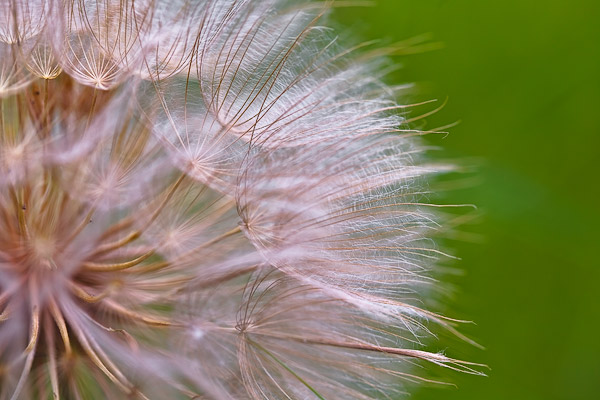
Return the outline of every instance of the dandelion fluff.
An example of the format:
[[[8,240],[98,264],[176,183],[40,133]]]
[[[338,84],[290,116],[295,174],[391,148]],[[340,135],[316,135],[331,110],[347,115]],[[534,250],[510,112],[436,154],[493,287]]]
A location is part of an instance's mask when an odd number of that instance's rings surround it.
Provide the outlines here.
[[[427,177],[449,168],[424,162],[424,147],[407,117],[411,105],[397,104],[394,90],[382,83],[380,53],[342,47],[334,32],[322,25],[328,3],[275,0],[135,0],[0,0],[0,399],[164,399],[389,398],[410,392],[414,384],[430,383],[429,365],[479,375],[479,367],[430,350],[427,345],[440,329],[455,333],[455,321],[424,308],[435,281],[435,261],[445,257],[432,238],[444,223],[435,205],[425,201]]]

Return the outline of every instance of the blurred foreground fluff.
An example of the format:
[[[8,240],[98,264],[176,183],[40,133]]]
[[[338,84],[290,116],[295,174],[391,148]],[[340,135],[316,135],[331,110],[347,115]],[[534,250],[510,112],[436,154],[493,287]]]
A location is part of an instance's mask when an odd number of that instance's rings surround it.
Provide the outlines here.
[[[352,52],[339,49],[327,29],[317,25],[326,7],[321,3],[275,0],[96,0],[0,0],[0,399],[180,398],[241,399],[337,399],[390,398],[406,390],[406,382],[424,380],[413,364],[425,362],[476,374],[470,364],[421,350],[421,341],[435,326],[452,331],[454,322],[419,307],[433,283],[427,267],[440,255],[429,238],[439,225],[424,198],[423,177],[445,168],[420,162],[421,146],[402,115],[407,107],[394,103],[394,90],[381,84],[374,75],[377,59],[364,55],[354,62]]]

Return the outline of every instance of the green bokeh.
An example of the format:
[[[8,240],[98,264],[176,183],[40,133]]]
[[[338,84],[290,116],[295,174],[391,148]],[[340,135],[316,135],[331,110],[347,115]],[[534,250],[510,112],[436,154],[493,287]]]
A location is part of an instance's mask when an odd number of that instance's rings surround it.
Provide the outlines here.
[[[362,40],[381,38],[388,44],[428,32],[445,46],[441,49],[396,59],[404,66],[389,76],[388,83],[419,82],[420,98],[449,98],[446,107],[428,120],[428,126],[439,126],[458,119],[463,120],[447,137],[433,136],[426,140],[445,149],[436,156],[462,160],[477,167],[476,180],[465,188],[451,191],[445,201],[476,203],[483,216],[467,229],[484,237],[481,243],[462,241],[452,244],[466,275],[456,280],[460,288],[451,307],[453,314],[474,320],[478,325],[462,329],[488,349],[484,350],[459,346],[459,356],[489,364],[491,370],[487,378],[451,375],[459,389],[425,388],[411,396],[414,400],[437,399],[600,399],[600,269],[598,259],[600,208],[596,162],[600,162],[600,1],[594,0],[380,0],[370,7],[336,9],[333,16]]]

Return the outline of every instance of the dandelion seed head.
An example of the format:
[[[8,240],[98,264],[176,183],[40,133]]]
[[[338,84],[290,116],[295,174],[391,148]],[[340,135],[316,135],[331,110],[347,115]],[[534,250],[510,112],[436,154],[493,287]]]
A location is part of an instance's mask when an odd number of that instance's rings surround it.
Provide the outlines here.
[[[431,238],[443,223],[431,204],[423,202],[423,180],[445,168],[422,162],[425,149],[410,129],[406,112],[411,105],[398,104],[378,75],[383,61],[359,48],[344,49],[331,29],[321,26],[328,4],[277,0],[141,0],[0,0],[0,399],[59,398],[162,399],[388,398],[409,391],[411,383],[428,382],[414,367],[428,364],[479,375],[478,366],[427,350],[425,344],[437,329],[453,331],[455,321],[426,310],[427,296],[435,281],[430,273],[436,261],[446,256]]]

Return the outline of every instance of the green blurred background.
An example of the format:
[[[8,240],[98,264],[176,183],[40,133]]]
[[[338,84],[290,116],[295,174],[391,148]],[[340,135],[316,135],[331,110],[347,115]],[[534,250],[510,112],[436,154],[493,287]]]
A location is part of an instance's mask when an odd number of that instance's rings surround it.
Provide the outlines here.
[[[463,121],[446,137],[435,135],[426,140],[444,149],[434,157],[457,159],[476,167],[475,181],[451,191],[443,201],[476,203],[482,216],[476,224],[464,228],[484,238],[480,241],[459,241],[452,244],[465,275],[454,280],[459,289],[451,302],[451,315],[472,319],[478,325],[467,325],[460,329],[488,348],[484,351],[468,346],[449,347],[447,354],[485,363],[492,367],[487,378],[453,374],[449,377],[459,388],[424,387],[411,397],[416,400],[439,399],[600,399],[600,271],[598,259],[600,206],[597,195],[600,152],[600,4],[599,0],[376,0],[371,7],[338,8],[332,16],[361,40],[382,39],[384,45],[426,33],[444,45],[441,49],[393,59],[403,66],[388,77],[388,83],[417,82],[419,99],[448,98],[448,104],[428,121],[428,127],[439,126],[459,119]]]

